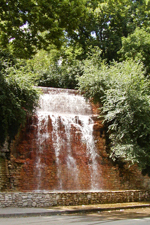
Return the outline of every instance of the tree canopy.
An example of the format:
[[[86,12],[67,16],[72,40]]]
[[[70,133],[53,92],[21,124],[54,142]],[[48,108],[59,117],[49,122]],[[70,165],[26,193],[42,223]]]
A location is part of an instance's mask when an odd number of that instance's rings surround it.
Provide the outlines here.
[[[17,57],[21,57],[28,58],[38,49],[43,48],[47,48],[48,45],[53,43],[59,47],[62,43],[66,31],[69,34],[75,30],[79,23],[80,19],[83,15],[85,10],[84,4],[85,0],[77,0],[73,1],[65,0],[19,0],[13,0],[9,1],[5,0],[2,0],[0,8],[0,40],[1,46],[6,46],[10,45],[12,50]]]
[[[49,49],[49,45],[53,44],[60,48],[63,44],[67,42],[67,46],[72,46],[82,48],[82,54],[77,58],[84,59],[87,57],[89,46],[98,46],[101,50],[101,58],[107,60],[107,62],[120,59],[120,55],[118,53],[122,46],[122,40],[132,34],[137,28],[147,30],[149,29],[150,5],[150,0],[144,0],[137,1],[129,0],[116,0],[118,1],[110,0],[63,0],[62,1],[56,0],[25,0],[27,1],[19,0],[11,0],[13,1],[2,0],[0,8],[0,47],[5,50],[8,49],[16,56],[20,58],[29,58],[40,49]]]
[[[146,173],[150,167],[150,153],[149,149],[150,125],[149,113],[150,105],[149,76],[150,68],[150,0],[58,0],[1,0],[0,11],[0,110],[0,126],[2,127],[0,135],[0,145],[4,142],[7,137],[13,138],[18,128],[25,120],[26,114],[32,112],[36,106],[38,95],[32,85],[37,85],[66,88],[78,88],[83,91],[88,98],[92,97],[96,101],[102,103],[102,111],[108,130],[110,145],[110,156],[113,159],[129,160],[137,163],[142,169]]]
[[[147,75],[148,74],[150,73],[150,31],[148,31],[143,28],[136,28],[134,32],[126,37],[122,37],[122,47],[118,53],[120,53],[120,60],[123,60],[131,58],[134,59],[141,61],[145,66]]]

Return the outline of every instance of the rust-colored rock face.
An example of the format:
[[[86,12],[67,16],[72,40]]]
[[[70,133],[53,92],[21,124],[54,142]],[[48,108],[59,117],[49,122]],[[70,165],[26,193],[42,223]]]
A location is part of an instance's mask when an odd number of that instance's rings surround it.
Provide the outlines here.
[[[42,95],[41,95],[39,108],[37,110],[35,115],[29,120],[27,125],[23,132],[19,142],[16,146],[16,150],[13,151],[14,159],[14,164],[17,164],[17,175],[15,169],[11,176],[14,181],[13,185],[17,187],[21,190],[87,190],[100,189],[102,180],[101,177],[99,155],[95,143],[93,132],[94,121],[92,118],[92,107],[89,102],[86,102],[84,98],[75,91],[64,91],[57,89],[50,89]],[[97,121],[94,126],[100,128]],[[19,162],[21,167],[18,169]]]
[[[32,118],[28,118],[26,127],[22,131],[19,137],[12,147],[11,165],[12,165],[10,177],[13,190],[23,191],[58,190],[75,190],[126,189],[137,189],[142,187],[141,182],[141,175],[134,167],[129,169],[124,167],[121,171],[117,166],[114,166],[108,157],[105,148],[105,141],[104,128],[101,120],[97,118],[98,108],[88,102],[80,95],[73,91],[54,89],[43,89],[44,94],[40,97],[40,105],[35,114]]]

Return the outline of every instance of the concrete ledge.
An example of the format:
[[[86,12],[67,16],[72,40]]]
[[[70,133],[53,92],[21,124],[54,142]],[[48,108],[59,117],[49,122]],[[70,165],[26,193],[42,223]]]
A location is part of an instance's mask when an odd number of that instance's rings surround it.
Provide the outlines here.
[[[69,206],[84,205],[105,204],[133,202],[141,202],[150,201],[150,191],[134,190],[123,190],[121,191],[79,191],[49,192],[7,192],[9,193],[4,192],[0,192],[0,206],[1,208],[6,207],[34,207],[34,208],[57,206]]]

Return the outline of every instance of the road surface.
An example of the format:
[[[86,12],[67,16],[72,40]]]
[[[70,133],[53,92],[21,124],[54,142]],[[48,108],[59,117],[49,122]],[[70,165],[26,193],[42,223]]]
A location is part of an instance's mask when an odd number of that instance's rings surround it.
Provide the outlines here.
[[[32,217],[9,218],[0,218],[0,225],[71,225],[69,224],[76,225],[150,225],[150,217],[138,218],[131,218],[129,219],[109,217],[108,218],[97,215],[99,214],[94,214],[92,215],[64,215],[52,216]]]

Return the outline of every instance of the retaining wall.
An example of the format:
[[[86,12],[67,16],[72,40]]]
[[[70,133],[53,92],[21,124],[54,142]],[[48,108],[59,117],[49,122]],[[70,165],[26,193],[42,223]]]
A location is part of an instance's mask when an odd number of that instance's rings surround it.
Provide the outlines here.
[[[9,187],[7,186],[9,182],[8,176],[7,165],[6,166],[7,162],[5,158],[0,156],[0,190],[2,191],[7,189]]]
[[[25,193],[21,192],[11,193],[1,192],[0,195],[0,207],[41,207],[58,206],[79,205],[95,204],[112,203],[132,202],[149,201],[150,199],[150,191],[128,190],[124,191],[103,191],[91,192],[87,191],[83,192],[80,191],[76,192],[47,192],[39,193],[29,192]]]

